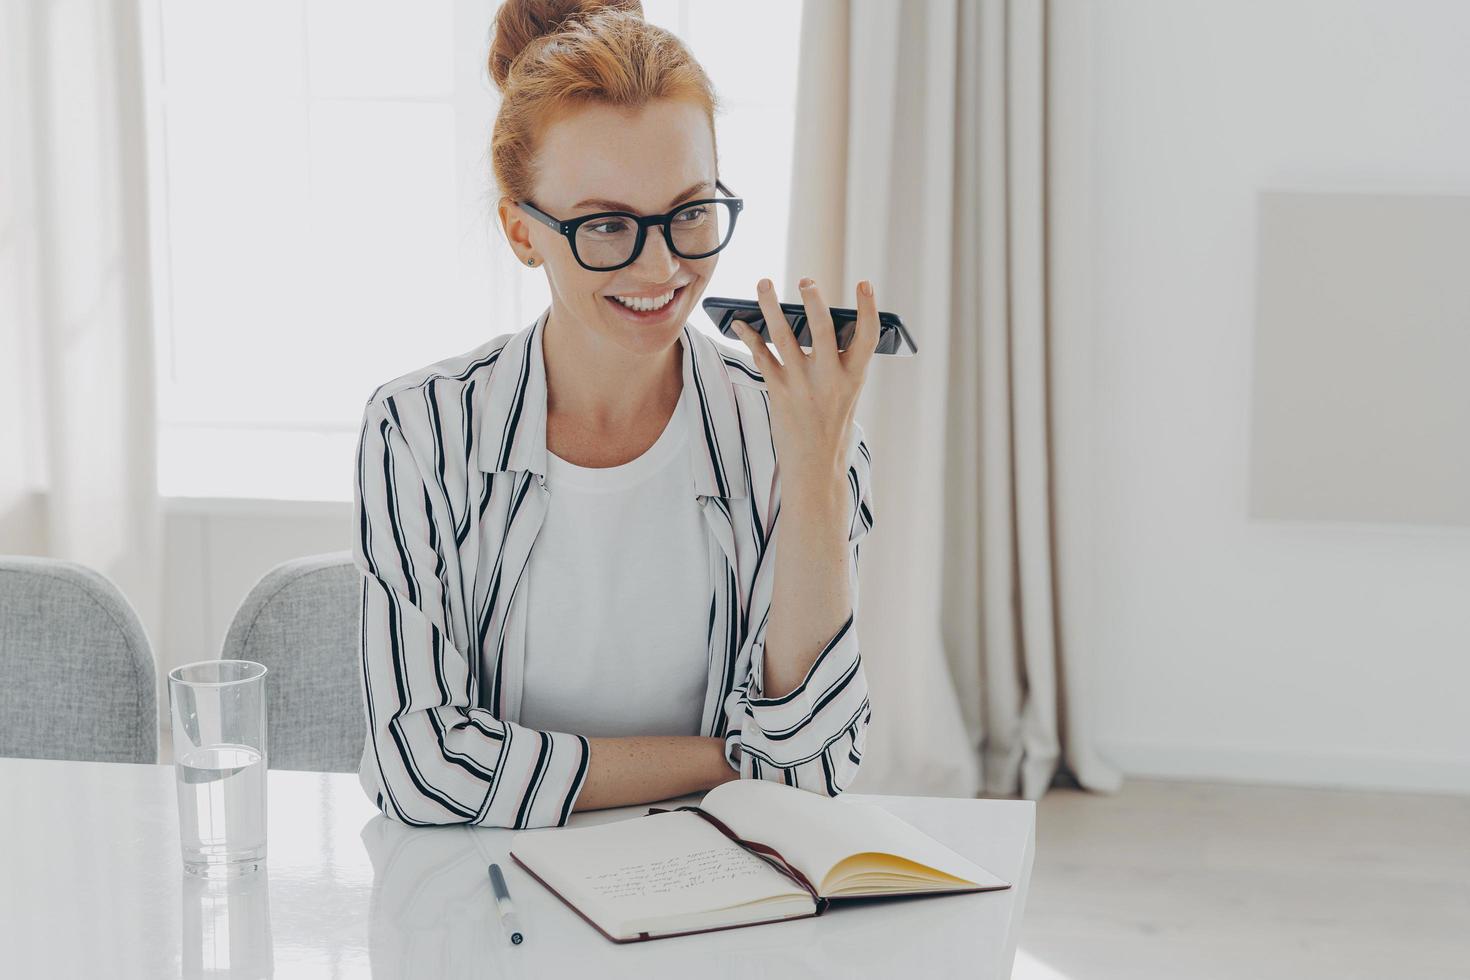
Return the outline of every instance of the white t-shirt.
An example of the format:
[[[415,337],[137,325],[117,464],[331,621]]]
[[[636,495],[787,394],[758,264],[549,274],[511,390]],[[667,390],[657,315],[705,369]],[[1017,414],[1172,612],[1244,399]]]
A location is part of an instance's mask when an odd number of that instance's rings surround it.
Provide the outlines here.
[[[519,723],[537,729],[603,737],[638,735],[699,735],[708,678],[706,659],[710,561],[706,522],[696,497],[687,448],[689,434],[680,403],[658,440],[640,458],[608,468],[582,468],[547,451],[549,510],[533,544],[527,568],[527,612],[523,686]]]

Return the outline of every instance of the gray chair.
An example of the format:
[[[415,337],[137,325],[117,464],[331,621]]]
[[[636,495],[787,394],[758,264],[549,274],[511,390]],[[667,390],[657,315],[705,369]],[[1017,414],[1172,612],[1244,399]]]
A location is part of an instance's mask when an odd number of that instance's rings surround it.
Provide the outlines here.
[[[290,560],[272,569],[252,588],[233,618],[225,640],[222,658],[256,661],[267,666],[267,755],[270,768],[315,771],[356,772],[367,738],[359,648],[362,576],[346,551]]]
[[[154,764],[158,761],[159,725],[154,660],[145,631],[133,608],[114,584],[97,572],[74,562],[30,556],[0,556],[0,756]]]

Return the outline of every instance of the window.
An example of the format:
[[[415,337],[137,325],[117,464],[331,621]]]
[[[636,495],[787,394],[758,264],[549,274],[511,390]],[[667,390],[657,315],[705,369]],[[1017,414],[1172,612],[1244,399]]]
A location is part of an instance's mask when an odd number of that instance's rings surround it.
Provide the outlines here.
[[[462,0],[284,0],[224,5],[185,0],[149,0],[144,4],[149,105],[150,171],[159,391],[159,483],[164,496],[351,500],[353,458],[363,403],[377,384],[530,323],[550,301],[543,271],[518,264],[504,242],[496,217],[487,146],[499,98],[484,66],[497,3]],[[685,0],[644,0],[645,17],[681,36],[706,68],[727,108],[717,120],[722,175],[747,201],[735,242],[725,251],[706,295],[751,295],[761,275],[779,280],[784,267],[800,3],[766,0],[733,6]],[[700,310],[694,325],[714,331]]]

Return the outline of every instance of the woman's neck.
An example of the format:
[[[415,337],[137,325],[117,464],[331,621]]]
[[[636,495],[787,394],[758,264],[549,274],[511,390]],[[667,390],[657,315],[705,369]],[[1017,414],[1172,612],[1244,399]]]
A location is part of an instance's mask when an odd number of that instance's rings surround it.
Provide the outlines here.
[[[616,434],[656,425],[660,431],[678,402],[682,390],[683,336],[663,351],[652,355],[641,355],[627,350],[586,329],[566,329],[554,306],[543,331],[542,348],[548,395],[548,415],[587,434]]]

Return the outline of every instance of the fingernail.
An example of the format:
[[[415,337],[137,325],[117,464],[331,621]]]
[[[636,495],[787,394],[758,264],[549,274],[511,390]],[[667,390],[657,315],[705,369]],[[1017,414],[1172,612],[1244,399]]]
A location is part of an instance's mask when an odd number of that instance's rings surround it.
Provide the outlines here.
[[[809,277],[805,277],[801,279],[799,284],[800,288],[807,288],[813,284],[814,280]]]
[[[863,280],[860,284],[859,288],[862,294],[869,297],[873,296],[873,288],[871,284],[868,280]]]
[[[767,278],[763,278],[758,285],[758,289],[761,291],[768,291],[772,289],[772,285],[771,280]]]

